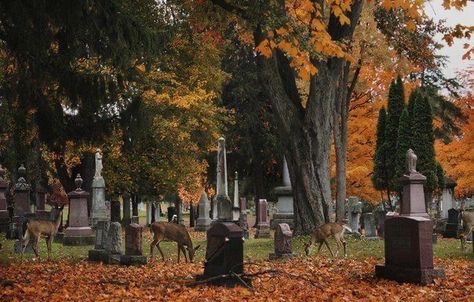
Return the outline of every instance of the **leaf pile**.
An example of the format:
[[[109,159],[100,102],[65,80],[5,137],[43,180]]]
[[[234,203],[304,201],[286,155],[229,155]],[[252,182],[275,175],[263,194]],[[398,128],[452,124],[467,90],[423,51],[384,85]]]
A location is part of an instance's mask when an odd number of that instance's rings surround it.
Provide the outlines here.
[[[283,261],[265,261],[247,264],[245,268],[246,273],[271,272],[258,275],[252,281],[253,291],[240,286],[229,288],[204,285],[193,287],[186,286],[193,280],[193,276],[203,272],[202,264],[198,263],[191,264],[154,261],[142,267],[109,266],[85,261],[73,262],[69,261],[43,262],[27,261],[0,267],[0,280],[9,281],[0,283],[0,301],[124,301],[129,300],[152,301],[247,301],[352,301],[356,300],[375,301],[474,301],[474,272],[472,262],[461,260],[436,260],[436,266],[444,268],[447,278],[428,286],[420,286],[409,284],[399,284],[392,281],[377,279],[374,275],[374,266],[381,260],[371,259],[361,261],[346,259],[329,259],[322,257],[310,257]]]

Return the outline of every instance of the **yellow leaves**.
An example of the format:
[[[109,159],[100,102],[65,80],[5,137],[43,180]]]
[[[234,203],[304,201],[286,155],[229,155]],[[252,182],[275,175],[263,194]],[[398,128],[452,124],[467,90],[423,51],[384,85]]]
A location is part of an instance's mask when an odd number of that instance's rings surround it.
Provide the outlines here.
[[[256,51],[260,53],[262,55],[267,58],[270,58],[272,55],[272,50],[268,39],[264,39],[256,48]]]
[[[409,31],[414,32],[416,29],[416,23],[412,20],[408,20],[406,23],[406,27]]]

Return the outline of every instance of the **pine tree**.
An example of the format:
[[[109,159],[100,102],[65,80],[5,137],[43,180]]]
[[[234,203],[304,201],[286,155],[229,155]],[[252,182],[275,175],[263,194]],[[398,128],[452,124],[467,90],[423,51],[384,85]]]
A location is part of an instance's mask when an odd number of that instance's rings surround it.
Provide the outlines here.
[[[407,108],[405,108],[402,113],[400,118],[398,134],[396,153],[397,157],[396,168],[396,176],[397,180],[406,173],[407,168],[406,161],[406,153],[408,149],[412,148],[412,125],[411,121],[409,117],[409,113]],[[400,191],[401,187],[397,186],[397,190]],[[412,99],[413,93],[410,97],[410,101]]]
[[[379,115],[377,125],[376,142],[376,146],[374,158],[374,169],[372,177],[372,181],[374,186],[377,190],[387,190],[386,164],[385,143],[386,121],[387,116],[384,106],[379,111]]]
[[[404,108],[404,92],[402,80],[399,76],[396,81],[393,81],[390,87],[388,99],[387,120],[385,135],[386,161],[386,171],[388,182],[388,189],[391,190],[395,189],[396,185],[397,150],[397,143],[399,123],[402,112]]]
[[[413,149],[418,158],[417,165],[417,170],[428,178],[425,187],[426,204],[430,202],[433,191],[437,188],[438,184],[437,170],[435,156],[434,145],[433,120],[431,108],[428,100],[425,96],[420,96],[413,106],[413,118],[412,131],[413,135],[412,139],[413,145]],[[413,92],[417,94],[422,92]]]

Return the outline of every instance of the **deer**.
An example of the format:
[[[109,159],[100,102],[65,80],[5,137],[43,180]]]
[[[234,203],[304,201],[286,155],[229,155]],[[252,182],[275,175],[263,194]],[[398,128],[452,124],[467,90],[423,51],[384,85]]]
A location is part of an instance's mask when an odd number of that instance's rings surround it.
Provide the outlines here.
[[[185,246],[187,250],[189,255],[189,261],[192,263],[194,259],[195,252],[200,246],[193,248],[193,244],[190,237],[188,232],[185,226],[180,224],[165,222],[156,222],[150,225],[150,230],[153,235],[153,241],[151,242],[150,251],[151,258],[155,257],[154,256],[154,247],[157,247],[162,257],[162,260],[165,261],[164,255],[159,245],[161,241],[165,240],[169,241],[173,241],[177,243],[178,251],[178,264],[180,261],[180,252],[182,252],[185,258],[185,261],[188,262],[188,259],[186,255]]]
[[[344,251],[344,257],[347,257],[346,248],[346,242],[343,237],[345,230],[352,232],[352,230],[347,226],[343,224],[337,223],[327,223],[317,228],[312,232],[311,237],[309,242],[305,244],[305,251],[307,256],[309,256],[310,248],[313,243],[319,243],[317,254],[321,250],[323,243],[327,246],[332,256],[335,257],[328,243],[327,239],[334,236],[337,246],[336,253],[336,257],[339,251],[339,248],[342,244]]]
[[[459,236],[461,241],[461,251],[465,251],[466,246],[465,246],[467,238],[470,235],[474,228],[474,212],[472,211],[460,210],[460,215],[463,227],[463,230]]]
[[[44,237],[46,241],[48,253],[48,261],[51,257],[51,247],[54,237],[57,233],[61,221],[62,211],[64,206],[61,206],[54,221],[46,220],[31,220],[26,223],[26,230],[25,234],[22,239],[22,257],[27,246],[30,241],[33,241],[32,247],[35,254],[39,260],[38,245],[39,241],[41,237]]]

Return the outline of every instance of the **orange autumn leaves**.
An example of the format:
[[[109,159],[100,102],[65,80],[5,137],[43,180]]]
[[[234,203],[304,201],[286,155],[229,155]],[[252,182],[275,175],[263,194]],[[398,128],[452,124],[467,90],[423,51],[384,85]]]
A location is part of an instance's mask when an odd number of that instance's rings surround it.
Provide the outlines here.
[[[47,262],[35,262],[31,261],[0,267],[0,279],[13,281],[13,286],[2,286],[0,290],[0,301],[7,301],[178,301],[353,301],[358,300],[375,301],[471,301],[474,297],[474,280],[469,273],[472,264],[465,260],[436,260],[435,265],[445,269],[447,278],[438,280],[433,285],[421,286],[409,284],[401,284],[391,281],[374,278],[374,264],[380,264],[384,260],[370,259],[360,261],[348,259],[330,259],[323,257],[309,257],[283,261],[262,261],[244,266],[246,273],[255,273],[267,270],[274,270],[279,272],[259,275],[252,279],[253,291],[240,286],[229,288],[204,285],[191,288],[185,285],[193,280],[193,276],[203,272],[202,263],[191,264],[155,261],[145,266],[139,267],[109,266],[85,261],[71,262],[67,261]]]

